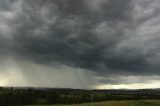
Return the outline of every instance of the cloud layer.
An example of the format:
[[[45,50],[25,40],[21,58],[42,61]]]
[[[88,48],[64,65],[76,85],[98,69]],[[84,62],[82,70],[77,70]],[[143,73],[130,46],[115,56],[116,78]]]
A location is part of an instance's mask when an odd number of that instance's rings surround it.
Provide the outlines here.
[[[8,62],[10,59],[18,71],[14,71],[14,76],[21,76],[24,81],[11,85],[17,85],[22,83],[27,85],[68,87],[81,88],[90,88],[98,84],[117,84],[140,83],[145,83],[151,80],[160,80],[156,77],[159,76],[160,56],[159,52],[160,50],[159,42],[160,38],[159,34],[160,30],[160,21],[159,7],[160,1],[156,0],[85,0],[81,1],[69,0],[0,0],[0,43],[1,65],[5,63],[4,69],[11,67]],[[67,81],[71,81],[72,85],[66,85],[67,82],[56,78],[56,76],[67,77]],[[11,76],[2,68],[0,73],[4,76]],[[82,77],[76,81],[73,81],[78,75]],[[125,81],[125,79],[129,78],[131,77],[132,81]],[[50,83],[54,80],[58,80],[54,84]],[[37,77],[31,76],[37,73]],[[59,74],[63,71],[64,75]],[[16,72],[22,73],[20,75]],[[3,60],[7,61],[6,64]],[[72,75],[71,79],[68,78]],[[78,73],[75,75],[72,73]],[[40,80],[42,77],[43,81]]]

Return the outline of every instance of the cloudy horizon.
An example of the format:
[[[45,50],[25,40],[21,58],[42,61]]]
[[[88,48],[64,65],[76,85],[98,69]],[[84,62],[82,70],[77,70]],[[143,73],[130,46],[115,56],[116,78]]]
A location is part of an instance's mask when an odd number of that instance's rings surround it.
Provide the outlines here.
[[[0,0],[0,86],[22,86],[45,87],[74,88],[87,89],[119,89],[123,88],[130,89],[160,88],[160,43],[160,13],[159,0]]]

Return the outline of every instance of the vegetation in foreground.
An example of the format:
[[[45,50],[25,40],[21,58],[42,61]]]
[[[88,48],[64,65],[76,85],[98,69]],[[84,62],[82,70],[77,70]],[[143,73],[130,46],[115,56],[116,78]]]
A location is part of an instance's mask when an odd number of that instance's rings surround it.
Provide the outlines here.
[[[32,105],[35,106],[160,106],[160,100],[135,100],[133,101],[115,101],[101,102],[97,103],[99,102],[95,103],[91,103],[79,104],[65,105]]]
[[[38,105],[56,105],[61,104],[65,105],[74,104],[91,103],[95,102],[112,101],[120,101],[117,103],[121,103],[121,101],[128,100],[160,100],[160,90],[158,89],[138,90],[89,90],[69,89],[58,89],[38,88],[0,88],[0,106],[15,106]],[[141,101],[139,102],[142,103],[146,103],[147,105],[147,102]],[[108,102],[106,103],[110,103],[112,102]],[[104,106],[102,105],[101,105],[99,106]]]

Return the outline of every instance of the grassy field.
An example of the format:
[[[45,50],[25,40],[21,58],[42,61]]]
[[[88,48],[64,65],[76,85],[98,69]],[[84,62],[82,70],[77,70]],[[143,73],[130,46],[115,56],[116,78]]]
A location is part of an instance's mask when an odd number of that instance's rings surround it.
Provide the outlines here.
[[[160,106],[160,100],[139,100],[135,101],[110,101],[106,102],[92,103],[79,104],[67,105],[46,105],[49,106]],[[33,105],[36,106],[45,106],[43,105]]]

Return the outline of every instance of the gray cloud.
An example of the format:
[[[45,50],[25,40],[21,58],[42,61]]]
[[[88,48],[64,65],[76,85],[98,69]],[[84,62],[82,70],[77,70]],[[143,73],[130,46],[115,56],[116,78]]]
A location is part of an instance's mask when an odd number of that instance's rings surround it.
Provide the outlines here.
[[[84,72],[88,72],[95,73],[90,76],[96,77],[93,79],[93,83],[97,77],[102,77],[103,80],[98,80],[97,84],[102,82],[109,83],[127,83],[129,82],[111,80],[105,77],[130,75],[133,76],[146,76],[159,75],[159,33],[160,29],[159,20],[159,9],[158,5],[160,2],[156,0],[144,0],[140,1],[136,0],[87,0],[83,1],[67,0],[0,0],[0,45],[1,51],[0,49],[1,56],[12,57],[16,60],[18,58],[22,59],[24,63],[28,61],[34,64],[52,68],[65,66],[74,69],[86,70]],[[32,73],[35,71],[27,71],[27,62],[25,67],[23,64],[18,63],[18,67],[22,68],[21,70],[24,76],[29,79],[32,79],[30,83],[34,80],[28,73]],[[40,70],[39,68],[35,69],[33,65],[29,65],[31,70]],[[47,74],[53,69],[44,68]],[[45,74],[42,71],[40,76]]]
[[[109,22],[108,26],[114,29],[116,23],[123,22],[122,18],[128,18],[129,14],[126,14],[126,10],[120,11],[122,15],[114,16],[114,12],[125,6],[128,1],[123,2],[115,11],[114,6],[117,2],[111,2],[111,1],[107,3],[111,9],[109,12],[105,11],[107,6],[104,6],[103,11],[100,15],[98,12],[99,17],[91,17],[94,13],[88,11],[83,2],[77,4],[79,4],[77,8],[73,9],[72,5],[75,6],[77,2],[71,1],[54,1],[53,3],[54,7],[56,4],[56,13],[52,12],[52,10],[47,10],[44,4],[44,9],[37,6],[33,7],[38,11],[34,11],[29,7],[30,10],[28,14],[31,22],[27,22],[17,30],[18,34],[15,36],[16,42],[20,43],[21,47],[26,49],[25,53],[32,57],[32,53],[36,59],[42,59],[42,62],[49,62],[55,60],[63,63],[64,64],[68,63],[76,67],[82,67],[87,68],[92,67],[100,62],[106,61],[104,54],[105,53],[104,49],[109,49],[118,42],[124,31],[117,31],[118,29],[114,31],[116,33],[108,35],[110,38],[109,40],[105,39],[104,43],[100,43],[102,39],[98,39],[99,34],[94,34],[94,28],[98,27],[97,25],[105,22]],[[46,20],[42,15],[42,11],[46,11],[46,15],[48,13],[53,14],[53,16],[49,17],[48,16]],[[55,21],[52,23],[47,23],[47,21],[53,20]],[[24,11],[28,11],[28,8],[24,8]],[[111,21],[111,17],[114,18],[118,18]],[[62,5],[66,2],[65,6]],[[39,32],[39,35],[35,34]],[[115,20],[118,21],[119,22],[115,22]],[[26,2],[23,4],[26,5]],[[118,33],[120,36],[118,37]],[[87,14],[84,13],[87,12]]]

